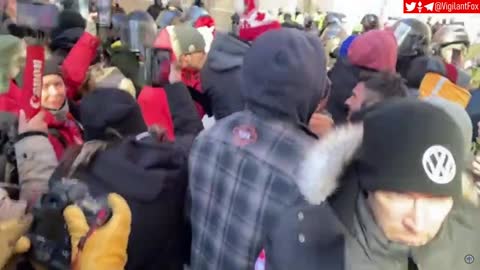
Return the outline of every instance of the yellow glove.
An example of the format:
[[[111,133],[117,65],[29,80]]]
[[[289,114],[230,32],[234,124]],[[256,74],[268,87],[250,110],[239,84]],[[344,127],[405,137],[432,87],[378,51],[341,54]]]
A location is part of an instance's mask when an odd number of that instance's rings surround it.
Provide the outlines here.
[[[131,212],[127,203],[122,197],[117,194],[109,194],[108,199],[108,203],[112,210],[112,216],[108,222],[103,226],[91,231],[82,210],[76,206],[68,206],[64,211],[64,217],[71,237],[72,253],[72,269],[77,270],[89,270],[98,269],[119,270],[123,269],[127,261],[127,255],[126,253],[131,223]],[[79,242],[84,237],[86,237],[83,247],[79,251]]]
[[[32,215],[26,215],[21,218],[9,220],[0,222],[0,270],[4,267],[12,255],[16,254],[23,253],[27,252],[30,248],[30,242],[27,238],[23,236],[29,229],[33,219]]]

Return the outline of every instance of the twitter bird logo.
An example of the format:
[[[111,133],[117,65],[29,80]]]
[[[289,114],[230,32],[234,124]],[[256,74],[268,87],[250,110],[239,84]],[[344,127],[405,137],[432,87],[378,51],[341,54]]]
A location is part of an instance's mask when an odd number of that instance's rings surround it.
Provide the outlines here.
[[[406,9],[408,12],[412,12],[415,8],[416,6],[416,2],[413,2],[409,4],[407,3],[405,3],[406,7]]]

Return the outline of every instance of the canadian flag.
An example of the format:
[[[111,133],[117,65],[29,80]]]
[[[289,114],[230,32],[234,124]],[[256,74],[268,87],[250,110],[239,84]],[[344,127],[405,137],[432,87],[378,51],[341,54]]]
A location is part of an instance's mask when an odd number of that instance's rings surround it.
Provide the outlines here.
[[[264,12],[258,11],[258,0],[235,0],[234,3],[236,11],[240,16],[239,32],[238,35],[240,39],[247,41],[252,41],[265,32],[271,30],[281,28],[280,23],[276,19]]]

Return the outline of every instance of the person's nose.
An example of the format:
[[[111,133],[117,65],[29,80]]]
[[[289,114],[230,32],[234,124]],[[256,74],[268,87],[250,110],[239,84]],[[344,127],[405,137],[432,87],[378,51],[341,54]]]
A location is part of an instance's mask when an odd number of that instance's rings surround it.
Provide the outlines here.
[[[352,100],[351,102],[352,98],[353,97],[349,97],[345,102],[345,105],[348,107],[350,107]]]
[[[53,96],[57,95],[58,92],[55,86],[52,85],[48,87],[48,94],[49,96]]]
[[[423,202],[420,200],[415,200],[413,207],[410,213],[404,220],[404,224],[407,228],[409,230],[414,233],[418,233],[424,231],[426,226],[424,206]]]

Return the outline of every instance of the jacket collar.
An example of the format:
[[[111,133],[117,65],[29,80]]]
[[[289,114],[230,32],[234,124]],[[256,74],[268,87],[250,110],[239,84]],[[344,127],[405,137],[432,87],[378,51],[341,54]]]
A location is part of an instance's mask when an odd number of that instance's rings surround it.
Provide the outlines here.
[[[363,134],[363,127],[360,123],[353,125],[348,125],[338,128],[334,131],[323,138],[315,144],[307,154],[307,157],[301,165],[300,174],[298,185],[301,193],[310,204],[318,205],[325,201],[329,196],[333,194],[340,185],[339,179],[344,173],[346,167],[350,164],[353,157],[362,142]]]

